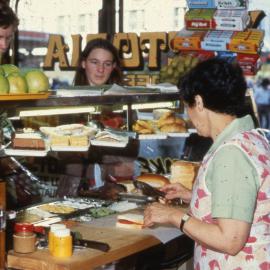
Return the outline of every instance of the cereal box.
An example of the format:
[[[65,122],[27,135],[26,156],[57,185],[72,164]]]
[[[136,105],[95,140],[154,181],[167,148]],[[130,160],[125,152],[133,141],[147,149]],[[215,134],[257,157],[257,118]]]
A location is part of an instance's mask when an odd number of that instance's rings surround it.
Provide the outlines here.
[[[263,44],[264,32],[263,30],[255,29],[249,29],[245,31],[234,32],[234,33],[229,44],[228,45],[228,49],[231,51],[241,53],[252,54],[256,54],[260,51]]]
[[[228,50],[227,45],[228,45],[233,34],[233,31],[217,31],[213,30],[211,31],[207,31],[207,32],[202,42],[201,43],[201,48],[205,50],[222,51],[226,51]]]
[[[245,75],[255,75],[260,67],[261,63],[260,56],[257,54],[237,54],[237,61],[241,67]]]
[[[190,9],[207,8],[215,8],[215,1],[213,0],[187,0],[187,4]]]
[[[191,31],[184,29],[182,29],[182,30],[178,32],[176,36],[173,40],[172,43],[172,47],[177,50],[199,50],[200,48],[200,43],[203,38],[205,34],[205,32],[201,31]]]
[[[215,29],[218,30],[229,30],[242,31],[246,29],[249,23],[250,19],[247,10],[216,10],[215,14],[214,15],[215,25]]]
[[[185,15],[185,23],[186,29],[191,30],[207,30],[214,29],[214,17],[215,9],[191,9],[187,11]]]
[[[215,2],[215,7],[219,9],[247,9],[248,7],[248,0],[214,0]]]

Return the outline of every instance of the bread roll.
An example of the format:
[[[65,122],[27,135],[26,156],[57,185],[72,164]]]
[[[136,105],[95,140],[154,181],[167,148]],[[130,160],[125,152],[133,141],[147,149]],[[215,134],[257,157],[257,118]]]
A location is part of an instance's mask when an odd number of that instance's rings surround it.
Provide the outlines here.
[[[164,176],[158,174],[146,173],[141,175],[136,178],[139,181],[141,181],[146,183],[152,186],[152,187],[159,188],[164,186],[165,185],[170,183],[169,179]]]
[[[182,161],[175,161],[171,166],[171,177],[170,179],[171,183],[179,183],[181,184],[188,189],[191,190],[193,186],[194,181],[196,177],[199,166],[199,163],[194,162]]]
[[[174,118],[174,112],[172,111],[168,111],[164,113],[159,119],[159,121],[163,121],[169,117],[173,116]]]
[[[138,120],[133,124],[132,128],[134,129],[132,130],[141,134],[150,134],[154,133],[154,129],[151,122],[149,121],[142,120]]]
[[[185,133],[187,131],[186,127],[175,123],[171,124],[167,124],[161,127],[160,130],[161,132],[170,133],[170,132],[173,133],[177,133],[177,132],[181,133]]]
[[[158,127],[160,128],[164,126],[165,125],[171,124],[175,123],[175,117],[171,115],[172,116],[167,117],[167,118],[162,120],[158,120]]]
[[[176,117],[175,119],[175,123],[183,126],[186,127],[186,121],[183,119],[179,117]]]

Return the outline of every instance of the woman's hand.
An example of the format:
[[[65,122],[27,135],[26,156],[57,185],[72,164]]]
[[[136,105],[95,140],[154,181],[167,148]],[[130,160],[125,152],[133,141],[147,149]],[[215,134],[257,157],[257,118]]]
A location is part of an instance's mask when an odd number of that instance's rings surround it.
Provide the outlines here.
[[[165,199],[166,198],[167,200],[171,200],[177,198],[178,198],[182,199],[185,203],[189,203],[191,199],[192,193],[192,192],[180,184],[178,183],[174,183],[176,184],[170,184],[166,185],[160,189],[162,191],[166,193]]]
[[[148,205],[144,212],[144,226],[146,227],[150,227],[154,225],[156,223],[162,224],[169,223],[174,225],[179,228],[180,221],[183,214],[183,212],[179,209],[166,205],[158,203],[154,203],[149,205]]]

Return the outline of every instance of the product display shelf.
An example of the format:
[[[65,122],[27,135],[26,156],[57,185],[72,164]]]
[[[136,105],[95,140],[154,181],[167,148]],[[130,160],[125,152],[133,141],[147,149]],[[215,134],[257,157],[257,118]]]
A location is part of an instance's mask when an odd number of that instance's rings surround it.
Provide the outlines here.
[[[57,108],[71,108],[83,106],[100,105],[106,105],[121,104],[127,106],[127,125],[130,131],[133,120],[132,117],[132,104],[141,104],[170,101],[171,102],[175,101],[179,101],[179,95],[176,93],[155,93],[135,94],[137,93],[126,95],[113,95],[81,96],[69,96],[63,97],[52,93],[44,99],[0,99],[0,104],[2,109],[7,112],[8,117],[17,117],[19,112],[30,109],[37,110],[47,110]],[[5,237],[4,232],[0,231],[1,256],[0,257],[0,269],[5,263]],[[5,206],[6,201],[4,196],[1,195],[0,197],[3,202],[0,202],[0,206]],[[3,182],[0,182],[1,191]],[[42,115],[46,115],[46,113]]]
[[[69,109],[70,108],[74,109],[76,107],[99,105],[108,105],[121,104],[127,106],[126,118],[127,116],[127,126],[129,131],[131,130],[132,120],[132,104],[140,104],[160,102],[175,101],[179,101],[179,94],[175,93],[157,93],[152,93],[139,94],[135,93],[127,95],[108,95],[86,96],[70,96],[62,97],[52,93],[47,99],[27,100],[0,100],[1,107],[5,109],[10,117],[18,114],[18,111],[26,110],[27,108],[31,108],[34,110],[45,109],[65,108]],[[47,115],[44,111],[42,115]],[[61,112],[62,115],[66,113]],[[67,114],[71,112],[69,111]]]

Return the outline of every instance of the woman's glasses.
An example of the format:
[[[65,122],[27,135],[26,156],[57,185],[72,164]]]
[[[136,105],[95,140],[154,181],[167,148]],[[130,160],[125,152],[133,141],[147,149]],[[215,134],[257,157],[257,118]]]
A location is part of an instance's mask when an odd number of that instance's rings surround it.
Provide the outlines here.
[[[87,60],[93,67],[98,68],[103,67],[101,68],[107,69],[111,69],[113,66],[113,61],[107,60],[109,61],[100,62],[99,60],[95,59],[87,59]]]

